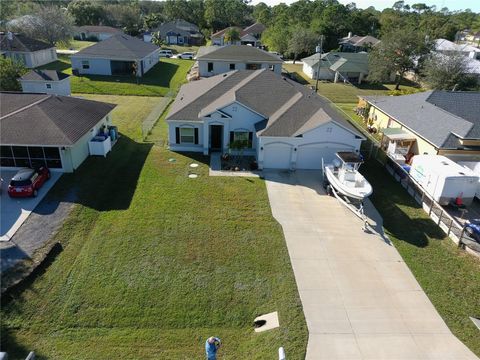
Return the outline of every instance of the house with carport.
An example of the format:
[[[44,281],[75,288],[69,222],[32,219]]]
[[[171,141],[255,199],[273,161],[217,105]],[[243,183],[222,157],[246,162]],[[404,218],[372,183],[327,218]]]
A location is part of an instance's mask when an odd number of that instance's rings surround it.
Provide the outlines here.
[[[135,75],[141,77],[156,65],[159,60],[159,54],[160,48],[153,44],[145,42],[137,38],[124,34],[116,34],[98,43],[84,49],[71,56],[72,68],[73,75]]]
[[[103,133],[112,125],[111,112],[117,105],[67,96],[59,96],[48,94],[40,94],[9,92],[0,92],[0,126],[1,130],[0,135],[1,150],[0,155],[0,169],[16,169],[24,167],[47,166],[51,171],[74,172],[90,154],[90,148],[89,144],[99,133]]]
[[[200,77],[207,77],[235,70],[251,70],[268,69],[279,75],[281,74],[283,61],[278,56],[258,48],[246,45],[237,45],[215,46],[211,45],[200,48],[197,54],[197,59]]]
[[[383,135],[382,144],[386,150],[396,143],[410,144],[403,155],[418,155],[443,155],[455,160],[480,160],[480,92],[445,91],[435,90],[400,96],[360,96],[358,107],[362,109],[371,127]]]
[[[0,55],[4,57],[8,57],[15,61],[22,63],[26,68],[35,68],[56,61],[57,57],[55,46],[33,38],[21,34],[9,32],[5,33],[0,31]]]
[[[206,155],[215,152],[227,153],[232,142],[240,142],[244,144],[243,154],[255,156],[260,169],[321,169],[322,161],[331,162],[338,151],[359,151],[363,136],[334,110],[327,102],[311,90],[293,81],[266,69],[253,71],[237,70],[192,82],[182,86],[167,116],[169,147],[171,151],[200,152]]]

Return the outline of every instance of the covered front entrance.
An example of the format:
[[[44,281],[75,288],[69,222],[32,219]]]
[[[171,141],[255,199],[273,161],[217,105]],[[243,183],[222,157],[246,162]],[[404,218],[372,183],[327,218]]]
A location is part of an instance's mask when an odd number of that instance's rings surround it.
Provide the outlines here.
[[[223,125],[210,125],[210,150],[215,150],[220,151],[222,150],[222,146],[223,140],[222,142],[223,134]]]

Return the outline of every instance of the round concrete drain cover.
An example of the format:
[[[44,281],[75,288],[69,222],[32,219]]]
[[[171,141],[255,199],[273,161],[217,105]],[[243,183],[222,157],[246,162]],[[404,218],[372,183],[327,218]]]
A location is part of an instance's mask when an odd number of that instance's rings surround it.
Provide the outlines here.
[[[176,159],[174,158],[169,158],[168,161],[171,162],[176,162]]]
[[[188,177],[194,179],[192,178],[196,178],[199,176],[196,174],[189,174]]]
[[[193,168],[197,168],[199,165],[197,163],[193,163],[189,165],[191,166],[189,167]]]

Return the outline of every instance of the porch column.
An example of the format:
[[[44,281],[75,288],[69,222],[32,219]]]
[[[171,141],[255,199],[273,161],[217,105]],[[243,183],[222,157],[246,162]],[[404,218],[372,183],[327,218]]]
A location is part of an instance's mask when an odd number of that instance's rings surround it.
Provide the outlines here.
[[[360,73],[358,81],[358,84],[361,84],[364,77],[364,74],[362,73]]]
[[[203,124],[203,153],[204,155],[208,155],[209,151],[209,124],[206,120]]]
[[[339,76],[339,72],[337,71],[335,72],[334,83],[337,83],[338,81]]]

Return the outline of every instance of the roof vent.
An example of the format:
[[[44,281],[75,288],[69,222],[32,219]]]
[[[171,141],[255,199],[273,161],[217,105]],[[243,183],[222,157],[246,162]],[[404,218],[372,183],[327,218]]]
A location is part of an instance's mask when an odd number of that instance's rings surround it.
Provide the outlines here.
[[[9,31],[7,33],[7,39],[10,41],[14,40],[13,39],[13,33]]]
[[[442,161],[441,164],[444,165],[449,165],[449,163],[445,161]]]
[[[226,72],[225,74],[224,72],[223,77],[227,77],[228,76]]]
[[[463,172],[459,172],[460,175],[465,175],[465,173]]]

